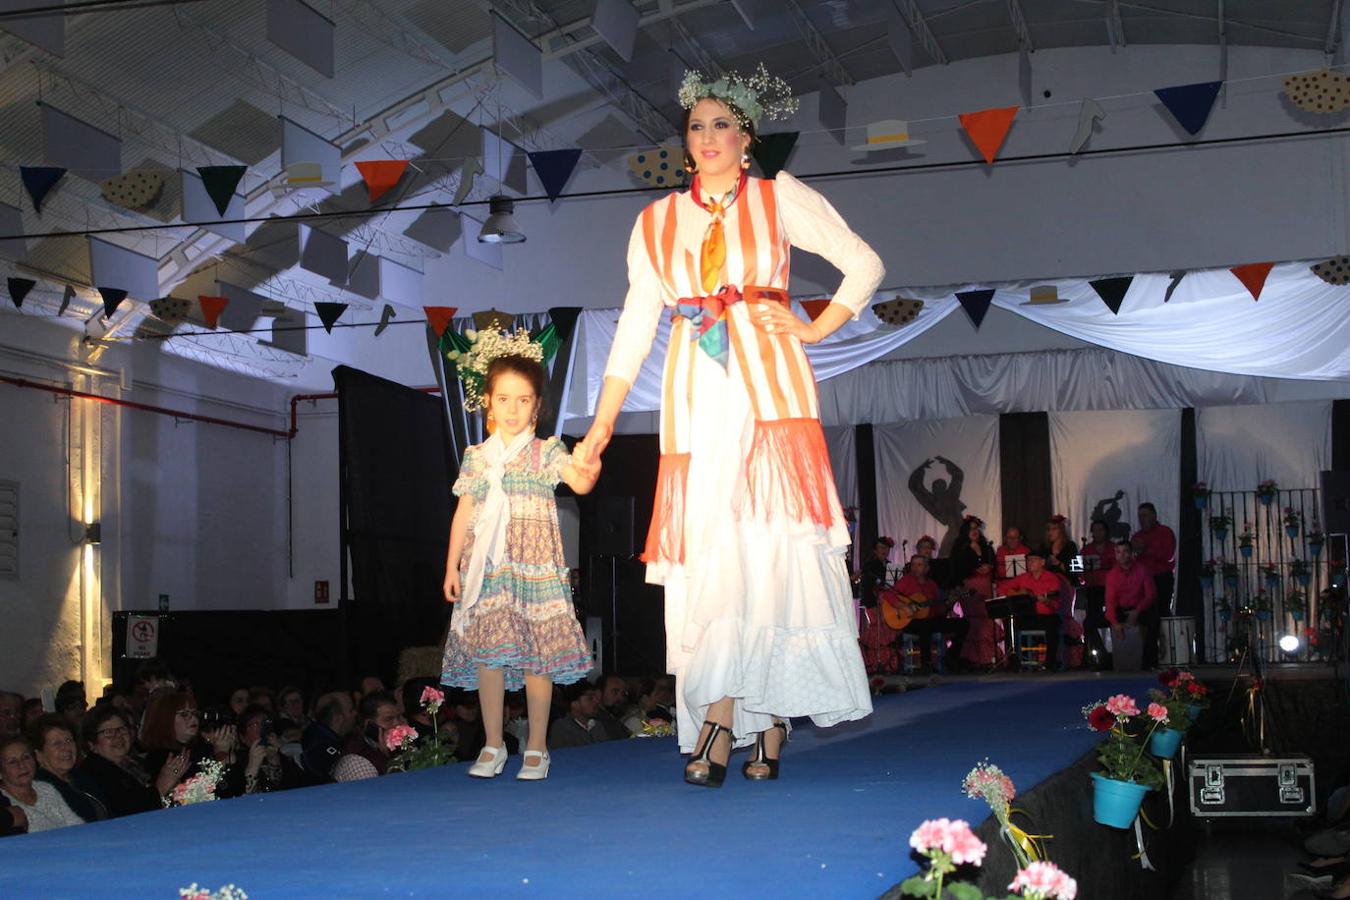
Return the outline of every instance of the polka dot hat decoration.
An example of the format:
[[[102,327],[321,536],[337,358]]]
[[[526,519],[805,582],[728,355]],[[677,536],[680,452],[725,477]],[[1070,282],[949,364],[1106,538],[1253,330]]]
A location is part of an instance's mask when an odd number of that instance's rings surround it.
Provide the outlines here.
[[[683,150],[678,144],[666,144],[636,153],[628,158],[630,170],[643,183],[656,187],[682,187],[687,183],[688,175],[683,168]]]

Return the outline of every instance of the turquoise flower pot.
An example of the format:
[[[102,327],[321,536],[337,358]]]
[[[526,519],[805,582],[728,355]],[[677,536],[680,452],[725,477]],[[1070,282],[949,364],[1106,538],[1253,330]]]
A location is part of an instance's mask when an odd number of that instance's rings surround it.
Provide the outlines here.
[[[1321,542],[1310,542],[1308,546],[1310,554],[1313,558],[1319,557],[1322,551],[1323,545]]]
[[[1268,506],[1272,503],[1275,498],[1275,494],[1258,494],[1257,496],[1263,505]]]
[[[1092,775],[1094,786],[1094,799],[1093,803],[1094,819],[1097,823],[1120,829],[1129,829],[1137,815],[1143,800],[1150,789],[1144,785],[1110,779],[1095,772]]]
[[[1272,616],[1271,610],[1265,609],[1256,610],[1256,618],[1261,621],[1269,621]]]
[[[1229,588],[1237,588],[1239,585],[1239,576],[1225,576],[1224,579],[1225,586]]]
[[[1224,528],[1214,528],[1212,531],[1214,541],[1219,544],[1225,543],[1228,535],[1228,529]]]
[[[1198,718],[1202,711],[1202,707],[1199,705],[1193,704],[1187,706],[1186,713],[1190,720],[1194,721]]]
[[[1153,734],[1150,741],[1150,751],[1157,757],[1161,759],[1169,759],[1174,758],[1182,742],[1184,732],[1177,730],[1165,728],[1159,728]]]
[[[1299,622],[1303,621],[1304,617],[1304,612],[1300,610],[1296,611],[1292,611],[1290,614],[1294,622]]]
[[[1196,508],[1202,510],[1207,508],[1209,500],[1209,496],[1195,495],[1193,498]]]
[[[1253,546],[1249,545],[1240,545],[1239,548],[1240,555],[1244,558],[1250,558],[1253,553]]]
[[[1225,625],[1231,621],[1232,613],[1231,609],[1222,609],[1218,611],[1218,616],[1221,623]]]
[[[1310,584],[1311,578],[1311,573],[1296,575],[1296,579],[1301,586],[1306,587]]]
[[[1202,589],[1208,590],[1214,587],[1215,580],[1213,576],[1206,576],[1202,575],[1200,578]]]
[[[1289,538],[1293,539],[1298,537],[1300,532],[1299,526],[1295,525],[1287,525],[1285,528],[1286,533]]]

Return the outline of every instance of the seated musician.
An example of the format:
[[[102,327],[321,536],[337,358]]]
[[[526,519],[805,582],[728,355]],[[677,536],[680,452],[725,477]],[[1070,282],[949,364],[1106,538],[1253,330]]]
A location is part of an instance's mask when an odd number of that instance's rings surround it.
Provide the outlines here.
[[[1124,639],[1126,626],[1143,628],[1143,668],[1148,669],[1157,666],[1157,644],[1160,621],[1160,611],[1153,574],[1137,561],[1132,543],[1123,540],[1116,543],[1116,564],[1106,577],[1106,617],[1117,641]]]
[[[996,549],[995,564],[996,593],[1004,594],[1004,582],[1026,571],[1025,556],[1029,550],[1028,546],[1024,543],[1021,529],[1013,524],[1005,528],[1003,543]],[[1008,557],[1021,557],[1010,564]]]
[[[924,556],[928,561],[928,577],[937,583],[940,589],[946,589],[952,586],[951,560],[937,557],[938,542],[932,536],[925,534],[919,538],[916,544],[916,554]]]
[[[1036,598],[1035,614],[1015,616],[1018,629],[1040,629],[1046,631],[1047,655],[1047,668],[1056,669],[1059,663],[1059,641],[1061,619],[1060,612],[1063,583],[1060,576],[1046,569],[1044,551],[1034,550],[1027,554],[1028,570],[1007,583],[1005,593],[1012,595],[1028,595]],[[1009,651],[1012,658],[1016,659],[1015,648]]]
[[[1096,661],[1099,668],[1108,665],[1108,655],[1099,631],[1109,625],[1105,615],[1105,586],[1108,575],[1115,565],[1115,545],[1110,539],[1107,525],[1101,519],[1094,519],[1091,524],[1090,539],[1086,541],[1081,551],[1084,563],[1082,578],[1083,586],[1079,589],[1080,606],[1086,613],[1084,624],[1085,634],[1088,645],[1097,651]]]
[[[860,604],[867,609],[875,609],[877,602],[877,593],[887,582],[887,570],[889,555],[895,544],[894,540],[887,536],[880,536],[874,543],[871,556],[862,564],[861,571]]]
[[[922,666],[931,668],[931,647],[933,634],[941,634],[952,643],[947,658],[949,666],[957,666],[968,627],[966,620],[949,616],[947,606],[942,599],[943,592],[937,582],[929,576],[929,558],[917,553],[910,560],[906,574],[896,581],[887,599],[888,603],[893,597],[906,614],[914,617],[904,628],[903,632],[918,637]]]

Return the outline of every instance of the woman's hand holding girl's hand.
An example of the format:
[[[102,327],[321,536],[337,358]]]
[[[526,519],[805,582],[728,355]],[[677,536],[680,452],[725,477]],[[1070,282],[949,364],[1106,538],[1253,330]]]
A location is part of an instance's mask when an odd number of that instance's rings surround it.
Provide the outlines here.
[[[788,308],[776,302],[768,303],[754,303],[751,315],[755,325],[769,334],[785,333],[796,336],[803,344],[813,344],[818,342],[822,336],[814,323],[805,322]]]
[[[448,569],[444,580],[443,589],[445,600],[449,603],[455,603],[461,597],[461,578],[458,569],[453,567]]]
[[[578,465],[578,458],[587,465],[595,463],[597,475],[599,470],[599,458],[612,438],[613,426],[596,421],[592,425],[584,439],[577,444],[573,452],[574,456],[574,465]]]
[[[572,452],[571,459],[571,464],[579,475],[592,483],[598,478],[601,468],[598,452],[592,455],[586,438],[577,443]]]

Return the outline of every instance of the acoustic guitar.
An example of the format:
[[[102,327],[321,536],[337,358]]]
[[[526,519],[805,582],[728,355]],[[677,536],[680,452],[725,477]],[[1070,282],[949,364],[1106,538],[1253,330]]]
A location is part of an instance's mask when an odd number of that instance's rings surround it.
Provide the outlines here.
[[[903,630],[915,620],[929,617],[937,601],[929,600],[922,592],[904,596],[890,587],[880,593],[878,607],[887,626],[897,631]]]
[[[1060,590],[1055,590],[1041,594],[1037,594],[1030,590],[1024,587],[1016,587],[1006,590],[1004,597],[1029,597],[1038,602],[1042,602],[1055,601],[1057,607],[1060,594]]]

